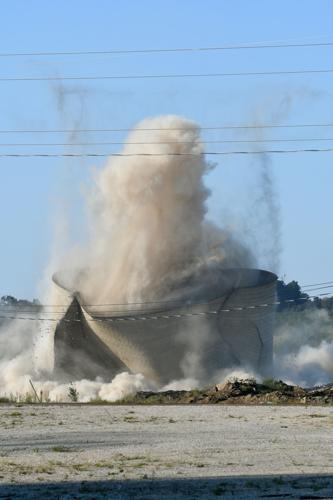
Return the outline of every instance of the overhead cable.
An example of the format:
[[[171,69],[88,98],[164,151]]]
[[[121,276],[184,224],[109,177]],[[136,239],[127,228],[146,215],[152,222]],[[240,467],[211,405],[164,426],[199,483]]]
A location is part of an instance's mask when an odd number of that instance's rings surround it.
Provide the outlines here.
[[[312,288],[307,288],[305,289],[305,293],[310,292],[317,290],[319,290],[333,288],[333,285],[327,285],[325,286],[318,287]]]
[[[135,307],[127,308],[129,306],[166,306],[175,308],[193,306],[201,306],[208,305],[208,302],[179,300],[173,299],[175,300],[162,300],[120,303],[89,304],[84,304],[84,307],[96,308],[99,307],[122,307],[122,309],[111,309],[108,311],[103,310],[103,313],[107,312],[114,313],[123,313],[126,306],[126,313],[133,312],[142,312],[142,308]],[[43,314],[63,314],[68,309],[68,304],[55,304],[51,305],[41,304],[17,305],[6,305],[0,306],[0,311],[3,312],[16,310],[20,312],[31,312],[34,310],[43,308],[45,310],[39,312]],[[314,287],[309,290],[307,290],[312,292],[318,290],[333,288],[333,283],[330,286]],[[50,308],[61,308],[64,310],[58,311],[44,311]],[[304,300],[303,296],[300,300]]]
[[[241,139],[231,140],[227,139],[219,140],[202,140],[194,142],[195,141],[172,141],[138,142],[123,142],[119,141],[117,142],[111,141],[99,142],[69,143],[71,142],[65,143],[0,143],[0,147],[44,146],[64,146],[68,147],[91,146],[118,145],[174,145],[181,144],[179,145],[192,144],[212,144],[235,143],[264,143],[279,142],[277,143],[286,142],[305,142],[328,141],[333,141],[333,138],[287,138],[285,139]]]
[[[33,57],[56,56],[70,56],[93,55],[110,55],[133,54],[175,53],[180,52],[205,52],[218,51],[259,49],[282,48],[320,47],[328,47],[333,46],[333,42],[326,42],[282,43],[259,43],[215,46],[207,47],[187,47],[165,48],[128,49],[97,50],[63,51],[46,51],[24,52],[1,52],[0,57],[22,57],[29,56]]]
[[[299,285],[301,289],[312,287],[326,285],[332,285],[333,283],[333,281],[329,281],[325,282],[317,283],[305,285]]]
[[[209,155],[240,155],[273,154],[305,153],[333,152],[333,148],[313,148],[309,149],[278,150],[231,151],[210,152],[198,153],[179,153],[175,152],[171,153],[111,153],[113,152],[105,153],[30,153],[0,153],[0,158],[27,158],[31,157],[50,158],[57,158],[62,157],[69,158],[92,157],[154,157],[177,156],[195,157]]]
[[[4,129],[0,129],[0,134],[29,134],[42,133],[40,134],[49,133],[64,133],[68,134],[77,133],[112,132],[126,132],[133,131],[137,132],[156,131],[180,131],[193,130],[193,128],[187,127],[150,128],[142,127],[136,128],[135,126],[131,128],[111,128],[67,129]],[[333,127],[333,123],[316,123],[310,124],[305,124],[248,124],[231,124],[218,126],[204,127],[199,127],[200,131],[211,130],[255,129],[267,129],[284,128]]]
[[[253,310],[259,308],[273,307],[287,303],[298,303],[301,301],[305,302],[318,297],[330,295],[330,293],[323,293],[314,296],[302,297],[295,299],[288,299],[280,301],[276,301],[269,303],[265,303],[254,305],[230,307],[231,308],[224,308],[216,310],[184,313],[154,313],[142,314],[135,316],[121,316],[102,318],[96,318],[86,319],[91,322],[111,322],[142,321],[172,319],[176,319],[185,317],[204,316],[217,315],[221,313],[226,313],[239,312],[247,310]],[[51,318],[12,316],[5,316],[1,315],[0,319],[39,321],[59,322],[59,318]],[[68,322],[80,322],[82,319],[72,319],[62,318],[61,321]]]
[[[74,81],[83,80],[87,81],[92,80],[106,80],[149,79],[189,78],[205,78],[228,77],[248,76],[285,75],[310,74],[328,74],[333,73],[333,69],[329,68],[329,69],[290,70],[272,71],[257,71],[235,72],[211,73],[195,73],[173,74],[157,74],[135,75],[110,75],[88,76],[59,76],[37,77],[0,77],[0,82],[11,82],[34,81]]]

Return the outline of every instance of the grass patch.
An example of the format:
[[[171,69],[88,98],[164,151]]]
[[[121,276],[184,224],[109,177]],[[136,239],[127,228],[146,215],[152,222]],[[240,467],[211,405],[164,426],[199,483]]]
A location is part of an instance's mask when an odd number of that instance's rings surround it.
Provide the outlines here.
[[[52,474],[53,474],[54,471],[52,467],[45,465],[43,466],[37,466],[33,468],[33,472],[35,473]]]
[[[136,423],[140,421],[137,417],[130,415],[126,415],[128,416],[125,416],[123,420],[125,421],[123,422],[132,423]]]
[[[90,469],[91,465],[92,464],[84,463],[80,463],[76,464],[72,464],[71,466],[73,470],[78,472],[87,471]]]
[[[10,471],[15,473],[16,474],[25,475],[38,474],[42,473],[43,474],[51,474],[54,472],[53,468],[50,464],[42,465],[38,465],[34,466],[25,464],[21,464],[14,462],[3,462],[1,465],[3,470],[8,467]]]
[[[65,453],[73,451],[74,450],[70,448],[65,446],[59,445],[57,446],[53,446],[51,450],[54,452]]]
[[[14,411],[10,413],[9,416],[14,417],[22,417],[22,413],[17,411]]]
[[[90,400],[87,404],[96,405],[108,405],[111,403],[98,397]]]

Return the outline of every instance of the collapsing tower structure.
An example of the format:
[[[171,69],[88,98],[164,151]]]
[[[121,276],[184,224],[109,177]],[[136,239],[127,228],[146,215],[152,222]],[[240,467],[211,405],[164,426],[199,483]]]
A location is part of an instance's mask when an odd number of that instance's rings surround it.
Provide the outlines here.
[[[85,378],[94,379],[99,375],[108,381],[122,370],[140,374],[162,385],[185,377],[192,356],[199,362],[202,377],[208,379],[220,370],[231,368],[249,368],[263,375],[270,375],[272,370],[274,303],[276,299],[276,275],[267,271],[252,269],[213,269],[191,279],[158,302],[106,306],[85,304],[79,290],[72,289],[62,277],[64,273],[56,273],[52,280],[68,295],[68,291],[73,298],[68,310],[57,326],[55,334],[55,369],[58,377],[73,379]]]

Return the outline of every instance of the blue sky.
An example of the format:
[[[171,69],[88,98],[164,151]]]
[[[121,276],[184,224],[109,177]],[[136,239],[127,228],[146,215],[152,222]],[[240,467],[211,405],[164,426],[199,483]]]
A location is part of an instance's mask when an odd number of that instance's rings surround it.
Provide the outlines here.
[[[254,0],[224,1],[174,0],[106,1],[86,2],[81,0],[49,2],[12,0],[1,5],[0,52],[74,51],[149,48],[203,47],[256,42],[332,42],[333,3],[329,0],[293,2],[281,0],[277,2]],[[0,82],[0,129],[128,128],[147,116],[169,113],[182,115],[196,121],[203,127],[233,123],[333,123],[332,88],[333,74],[185,79],[54,82]],[[91,167],[102,167],[103,161],[28,158],[24,159],[0,158],[0,217],[2,233],[0,249],[0,293],[30,298],[37,294],[37,286],[50,255],[54,234],[54,221],[59,213],[70,215],[73,233],[80,238],[83,225],[82,191],[89,183]],[[331,224],[331,205],[333,173],[332,163],[333,153],[271,155],[270,161],[279,211],[282,253],[279,275],[305,284],[332,280],[331,259],[333,247]],[[331,47],[158,54],[34,57],[0,58],[0,77],[135,74],[203,73],[333,68]],[[231,220],[253,227],[262,246],[269,248],[276,229],[261,227],[250,206],[260,195],[258,184],[259,161],[251,156],[237,157],[218,157],[216,169],[207,180],[214,192],[209,205],[210,216],[225,223],[228,213]],[[333,128],[283,129],[260,132],[260,138],[270,139],[317,138],[333,138]],[[0,134],[0,143],[45,142],[67,142],[72,139],[65,134]],[[32,146],[0,146],[0,152],[67,152],[70,147]],[[333,147],[333,141],[271,143],[272,148]],[[207,139],[250,139],[258,136],[253,133],[223,131],[203,135]],[[75,137],[75,141],[124,140],[124,134],[91,134]],[[249,149],[249,144],[223,145],[223,149]],[[258,261],[262,267],[269,266],[268,260],[261,256]]]

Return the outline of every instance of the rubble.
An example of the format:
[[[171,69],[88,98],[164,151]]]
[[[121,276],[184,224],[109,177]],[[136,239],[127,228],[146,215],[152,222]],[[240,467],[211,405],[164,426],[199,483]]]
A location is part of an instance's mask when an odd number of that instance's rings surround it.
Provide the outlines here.
[[[122,404],[226,404],[262,405],[265,404],[269,405],[273,404],[278,405],[292,404],[301,405],[333,405],[333,384],[329,384],[311,388],[303,388],[299,386],[289,385],[280,380],[267,379],[260,383],[253,379],[234,379],[204,390],[151,392],[138,392],[136,395],[130,396],[117,403]]]

